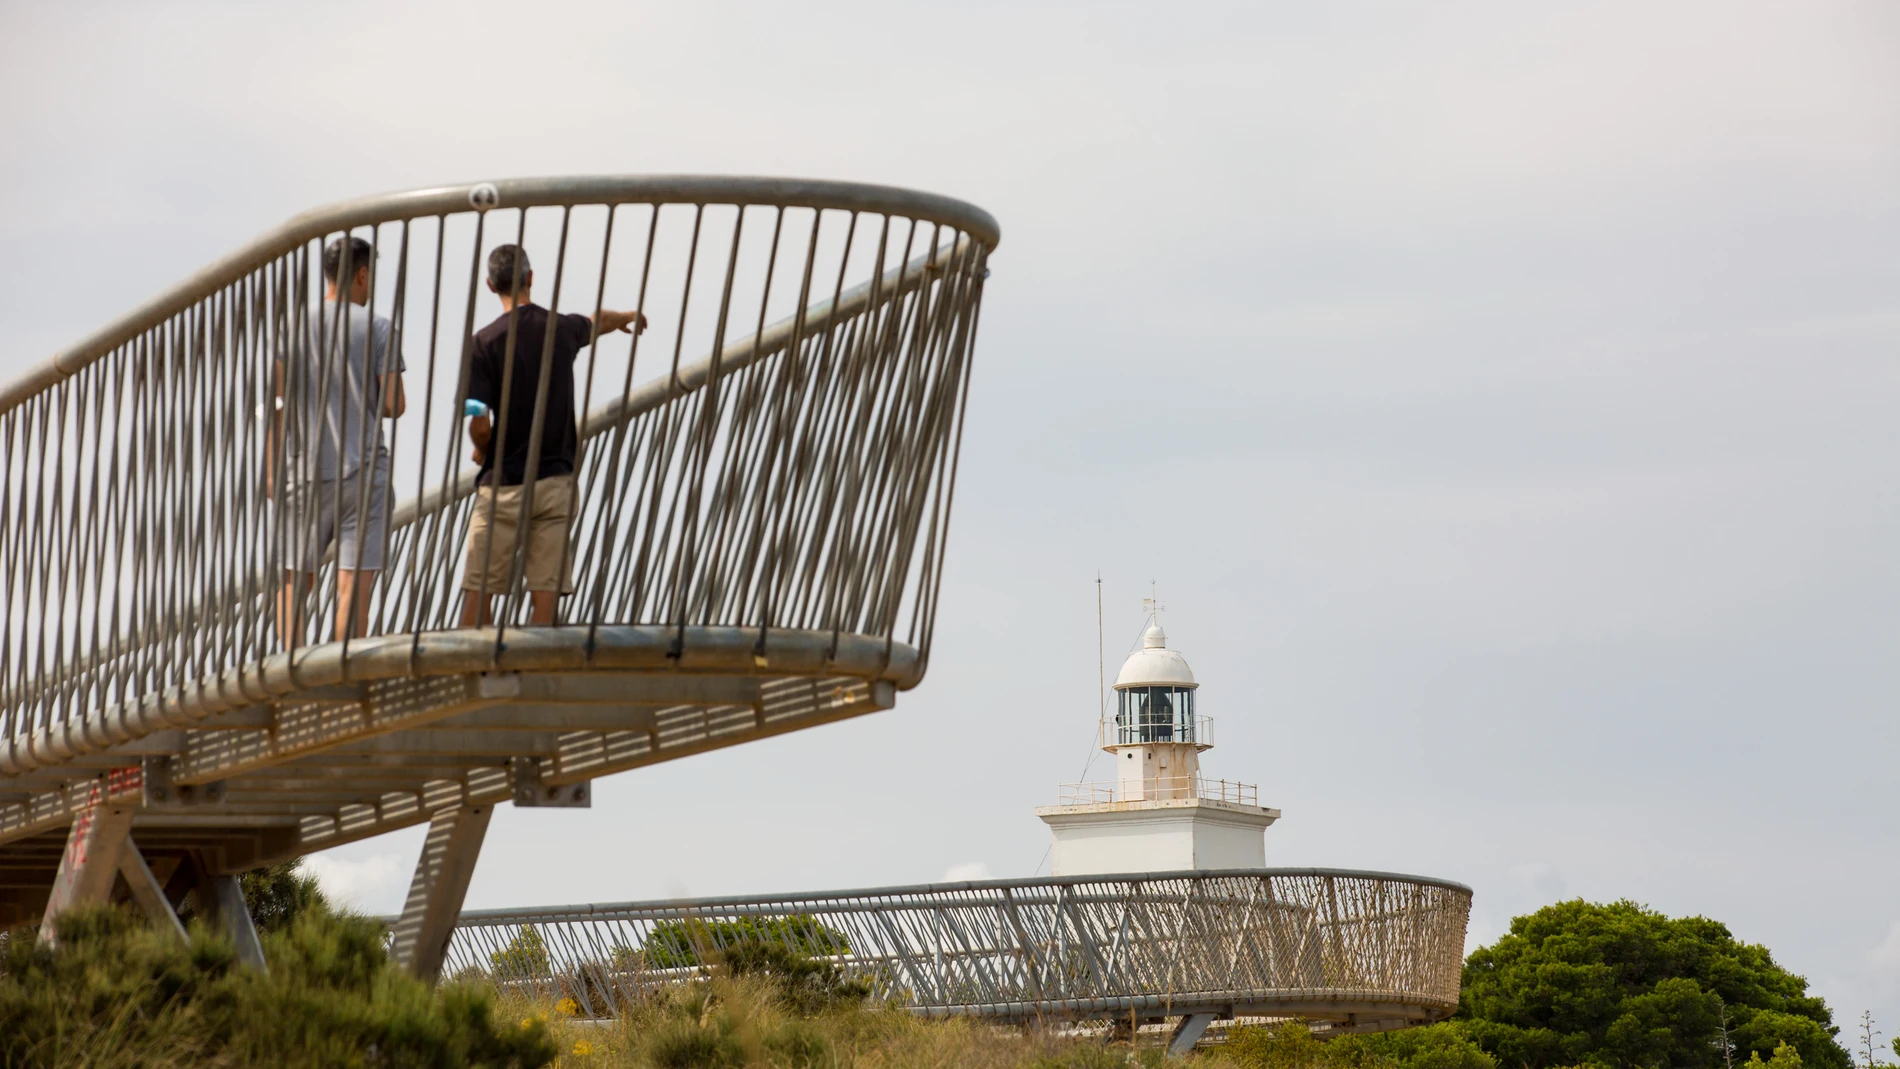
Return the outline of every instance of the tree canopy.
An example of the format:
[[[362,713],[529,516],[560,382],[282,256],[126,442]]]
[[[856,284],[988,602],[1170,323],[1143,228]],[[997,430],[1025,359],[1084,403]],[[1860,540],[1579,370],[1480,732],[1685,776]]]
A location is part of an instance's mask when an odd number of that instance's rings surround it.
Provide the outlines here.
[[[1619,1069],[1710,1069],[1749,1062],[1754,1054],[1772,1063],[1779,1047],[1793,1048],[1805,1069],[1851,1069],[1852,1059],[1835,1038],[1839,1031],[1824,1000],[1808,993],[1806,981],[1778,965],[1765,947],[1736,940],[1724,924],[1701,917],[1672,918],[1627,900],[1602,906],[1577,900],[1555,904],[1514,920],[1508,934],[1466,959],[1459,1016],[1469,1037],[1507,1069],[1593,1064]]]

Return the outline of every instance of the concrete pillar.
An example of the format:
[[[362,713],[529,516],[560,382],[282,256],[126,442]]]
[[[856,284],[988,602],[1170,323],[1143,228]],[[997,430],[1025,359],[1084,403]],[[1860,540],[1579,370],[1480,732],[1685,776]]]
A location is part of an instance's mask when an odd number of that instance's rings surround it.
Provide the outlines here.
[[[466,806],[441,809],[434,814],[401,918],[392,933],[391,950],[395,963],[420,978],[434,981],[439,975],[492,812],[492,806]]]
[[[89,804],[75,817],[42,919],[38,937],[39,945],[50,946],[57,944],[56,917],[74,906],[107,902],[119,871],[121,854],[128,841],[136,807],[134,799],[112,800],[102,781],[92,783]]]
[[[122,849],[118,867],[128,886],[134,900],[152,923],[161,930],[170,930],[182,942],[188,939],[186,931],[166,896],[162,886],[154,876],[134,841],[128,837]]]

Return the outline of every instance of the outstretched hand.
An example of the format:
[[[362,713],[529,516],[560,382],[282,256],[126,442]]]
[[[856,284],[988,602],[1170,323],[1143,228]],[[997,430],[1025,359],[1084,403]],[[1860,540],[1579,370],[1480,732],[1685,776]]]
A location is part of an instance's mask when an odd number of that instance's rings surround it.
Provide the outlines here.
[[[624,312],[601,309],[596,320],[596,335],[615,332],[639,333],[644,331],[648,324],[643,314],[637,310]]]

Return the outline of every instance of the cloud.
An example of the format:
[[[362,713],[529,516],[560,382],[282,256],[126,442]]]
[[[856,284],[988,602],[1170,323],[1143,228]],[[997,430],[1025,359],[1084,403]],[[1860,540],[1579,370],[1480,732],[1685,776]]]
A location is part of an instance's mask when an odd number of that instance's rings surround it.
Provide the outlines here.
[[[304,866],[317,880],[325,895],[335,903],[368,912],[393,911],[400,908],[409,869],[400,856],[393,854],[380,854],[359,858],[344,858],[321,853],[307,856]]]
[[[992,873],[986,862],[974,861],[953,864],[947,868],[941,878],[940,882],[957,882],[987,880],[993,878]]]

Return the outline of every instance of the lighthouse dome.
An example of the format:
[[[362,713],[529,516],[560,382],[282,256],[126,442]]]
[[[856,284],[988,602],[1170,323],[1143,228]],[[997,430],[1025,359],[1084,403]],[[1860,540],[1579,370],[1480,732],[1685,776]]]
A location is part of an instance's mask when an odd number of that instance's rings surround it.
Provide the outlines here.
[[[1157,685],[1194,688],[1198,685],[1183,655],[1178,651],[1167,648],[1165,631],[1157,623],[1151,625],[1143,635],[1143,646],[1128,657],[1119,671],[1114,686],[1118,689],[1129,687]]]

